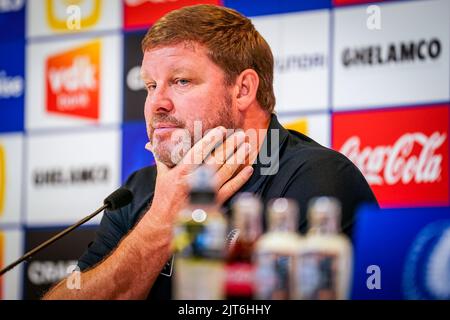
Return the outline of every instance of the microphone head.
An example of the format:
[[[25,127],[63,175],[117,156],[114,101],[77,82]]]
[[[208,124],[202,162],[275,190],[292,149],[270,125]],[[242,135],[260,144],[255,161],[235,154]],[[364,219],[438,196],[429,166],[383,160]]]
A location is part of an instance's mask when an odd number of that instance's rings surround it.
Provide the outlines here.
[[[127,205],[132,201],[133,197],[133,193],[128,189],[122,187],[116,190],[107,197],[105,198],[104,203],[104,204],[108,206],[108,209],[113,210],[114,210],[118,209]]]

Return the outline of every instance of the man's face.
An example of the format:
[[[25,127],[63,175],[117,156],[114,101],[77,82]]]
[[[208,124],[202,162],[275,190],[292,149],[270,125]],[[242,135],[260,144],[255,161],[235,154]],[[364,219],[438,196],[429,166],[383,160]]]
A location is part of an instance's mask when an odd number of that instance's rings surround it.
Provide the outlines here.
[[[144,55],[141,72],[148,91],[144,111],[148,135],[155,156],[169,167],[173,167],[193,144],[201,138],[197,130],[201,124],[202,134],[207,130],[220,126],[232,129],[237,127],[236,119],[231,96],[231,89],[225,85],[225,75],[221,68],[212,62],[206,54],[206,50],[202,45],[181,43],[176,45],[161,47],[145,51]],[[194,123],[197,128],[194,136]]]

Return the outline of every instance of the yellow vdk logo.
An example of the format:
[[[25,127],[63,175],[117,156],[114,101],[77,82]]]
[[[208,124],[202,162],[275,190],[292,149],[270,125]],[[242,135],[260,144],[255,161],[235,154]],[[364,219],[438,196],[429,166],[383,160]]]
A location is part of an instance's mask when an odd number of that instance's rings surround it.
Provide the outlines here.
[[[3,214],[4,208],[6,189],[6,158],[4,149],[0,144],[0,216]]]
[[[88,28],[94,26],[98,21],[100,16],[101,6],[101,0],[46,0],[46,6],[47,20],[51,28],[57,30],[68,30],[68,24],[67,19],[69,18],[66,11],[69,6],[76,6],[80,7],[80,17],[79,25],[83,28]],[[65,9],[62,15],[61,15],[58,4]],[[86,15],[82,13],[86,10],[90,12]],[[83,9],[81,7],[84,3]]]

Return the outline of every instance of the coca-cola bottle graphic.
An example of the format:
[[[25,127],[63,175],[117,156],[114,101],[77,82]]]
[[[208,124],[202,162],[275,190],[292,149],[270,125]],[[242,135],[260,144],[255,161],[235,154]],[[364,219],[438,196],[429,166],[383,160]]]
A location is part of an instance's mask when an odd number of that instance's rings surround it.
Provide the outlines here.
[[[259,198],[250,193],[241,193],[235,197],[232,207],[232,229],[230,233],[233,235],[230,240],[226,263],[226,283],[225,287],[226,293],[226,298],[231,300],[238,299],[252,299],[254,295],[254,268],[252,262],[252,257],[255,243],[262,233],[262,204]]]

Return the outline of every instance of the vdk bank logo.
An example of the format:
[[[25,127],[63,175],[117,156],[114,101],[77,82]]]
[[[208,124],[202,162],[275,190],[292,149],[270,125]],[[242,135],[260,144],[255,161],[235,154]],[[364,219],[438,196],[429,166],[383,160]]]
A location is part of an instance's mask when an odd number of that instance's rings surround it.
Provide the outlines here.
[[[4,149],[0,144],[0,217],[2,216],[4,209],[5,198],[6,188],[6,158]]]
[[[88,28],[93,26],[99,21],[102,3],[100,2],[103,0],[46,0],[46,10],[47,20],[51,29],[58,30],[67,30],[68,28],[67,24],[68,12],[70,13],[69,8],[71,6],[77,6],[80,10],[81,15],[80,18],[80,27],[84,28]]]
[[[46,65],[46,87],[47,98],[46,102],[48,112],[97,120],[99,119],[100,62],[100,53],[101,45],[99,40],[97,40],[78,48],[48,58]]]

